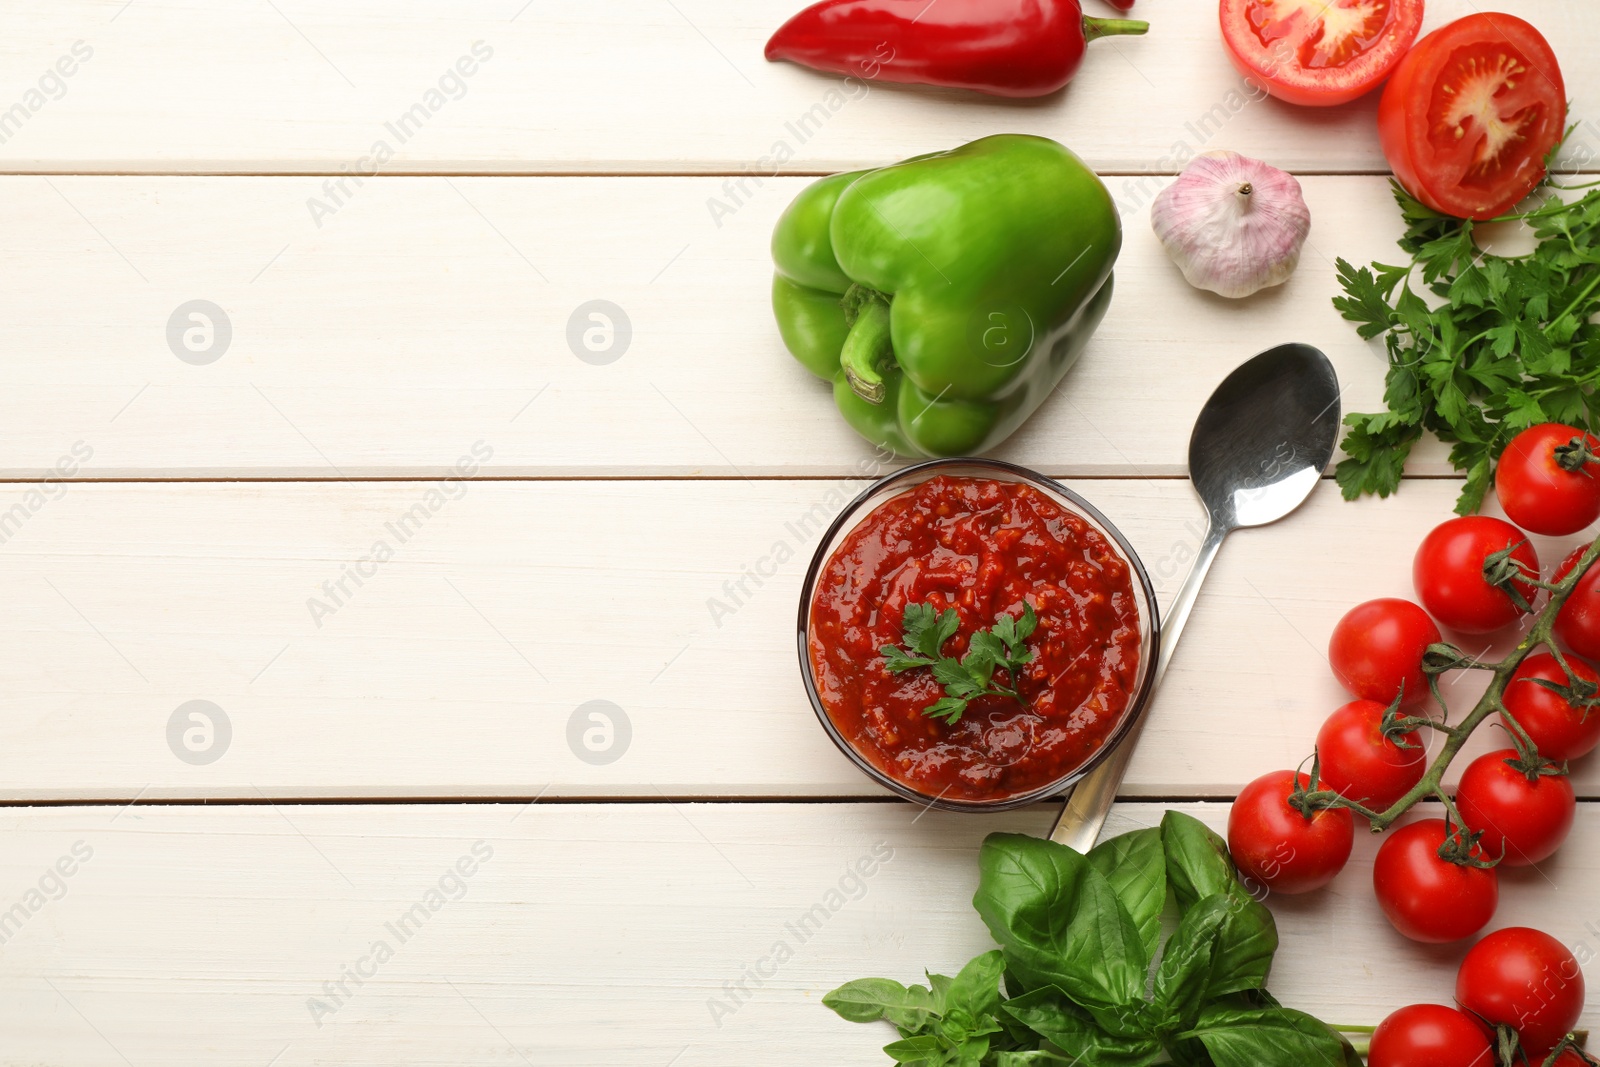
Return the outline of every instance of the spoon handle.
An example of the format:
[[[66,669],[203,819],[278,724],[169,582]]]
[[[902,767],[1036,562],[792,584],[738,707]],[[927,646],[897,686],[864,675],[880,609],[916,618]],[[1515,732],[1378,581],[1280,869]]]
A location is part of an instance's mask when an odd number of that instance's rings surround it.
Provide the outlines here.
[[[1051,840],[1067,845],[1080,853],[1087,853],[1096,843],[1131,759],[1145,716],[1134,722],[1127,734],[1103,762],[1079,782],[1070,794],[1050,835]],[[1156,665],[1151,683],[1152,691],[1158,685],[1169,664],[1202,585],[1222,543],[1231,529],[1211,519],[1199,552],[1162,622]]]

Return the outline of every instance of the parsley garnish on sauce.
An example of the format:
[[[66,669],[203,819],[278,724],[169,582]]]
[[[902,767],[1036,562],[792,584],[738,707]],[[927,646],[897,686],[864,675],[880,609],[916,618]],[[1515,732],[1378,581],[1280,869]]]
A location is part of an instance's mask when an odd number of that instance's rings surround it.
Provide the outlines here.
[[[944,655],[941,647],[957,632],[960,622],[956,610],[948,607],[941,612],[931,603],[907,604],[902,621],[902,648],[886,644],[879,649],[889,670],[897,673],[920,668],[930,668],[935,679],[943,685],[946,696],[923,710],[924,715],[939,718],[952,725],[960,720],[971,700],[981,695],[999,695],[1025,702],[1014,687],[1020,668],[1032,660],[1034,654],[1024,644],[1037,628],[1037,617],[1032,606],[1025,602],[1021,619],[1003,613],[991,628],[972,633],[966,654],[958,660]],[[993,679],[996,670],[1003,667],[1011,673],[1013,687],[1002,686]]]

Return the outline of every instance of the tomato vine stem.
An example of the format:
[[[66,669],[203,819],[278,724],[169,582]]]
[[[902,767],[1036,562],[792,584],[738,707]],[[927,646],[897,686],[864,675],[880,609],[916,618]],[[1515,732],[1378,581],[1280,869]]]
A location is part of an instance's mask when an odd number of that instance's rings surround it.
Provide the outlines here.
[[[1568,685],[1575,685],[1579,680],[1553,638],[1553,629],[1557,614],[1589,569],[1600,557],[1600,537],[1587,547],[1572,570],[1559,582],[1536,584],[1549,590],[1549,598],[1536,615],[1534,623],[1508,656],[1496,663],[1482,663],[1447,644],[1433,645],[1428,654],[1438,662],[1425,666],[1436,701],[1445,709],[1436,684],[1437,675],[1455,669],[1484,669],[1493,673],[1488,687],[1471,712],[1453,725],[1427,720],[1446,737],[1442,748],[1417,784],[1387,809],[1377,812],[1332,790],[1315,789],[1302,797],[1308,809],[1342,807],[1366,818],[1373,833],[1381,833],[1418,803],[1429,798],[1447,798],[1442,782],[1446,771],[1474,731],[1492,716],[1501,715],[1517,738],[1527,740],[1527,734],[1506,709],[1504,702],[1505,689],[1524,660],[1539,647],[1547,647],[1568,676]],[[1453,806],[1445,799],[1447,812]]]

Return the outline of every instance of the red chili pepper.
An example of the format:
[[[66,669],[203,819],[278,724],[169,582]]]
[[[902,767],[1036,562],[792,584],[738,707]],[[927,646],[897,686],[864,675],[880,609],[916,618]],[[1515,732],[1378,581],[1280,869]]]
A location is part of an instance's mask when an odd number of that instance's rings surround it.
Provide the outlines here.
[[[1134,0],[1108,0],[1109,3],[1121,10],[1126,11],[1132,8]]]
[[[1068,83],[1082,62],[1087,42],[1101,36],[1146,33],[1147,22],[1083,16],[1078,0],[821,0],[792,17],[768,42],[765,53],[768,60],[786,60],[819,70],[873,80],[964,88],[1006,97],[1038,97],[1057,91]]]

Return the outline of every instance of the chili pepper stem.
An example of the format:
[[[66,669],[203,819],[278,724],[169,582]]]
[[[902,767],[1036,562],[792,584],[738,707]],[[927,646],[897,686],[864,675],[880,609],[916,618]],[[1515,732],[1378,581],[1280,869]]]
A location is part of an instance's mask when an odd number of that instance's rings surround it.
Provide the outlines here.
[[[1083,31],[1086,42],[1093,41],[1101,37],[1121,35],[1143,35],[1149,31],[1149,23],[1141,20],[1113,19],[1083,16]]]
[[[840,357],[841,365],[852,390],[865,401],[880,405],[886,397],[886,387],[880,370],[893,359],[890,305],[880,297],[874,295],[861,301],[856,311],[856,316],[842,348]]]

